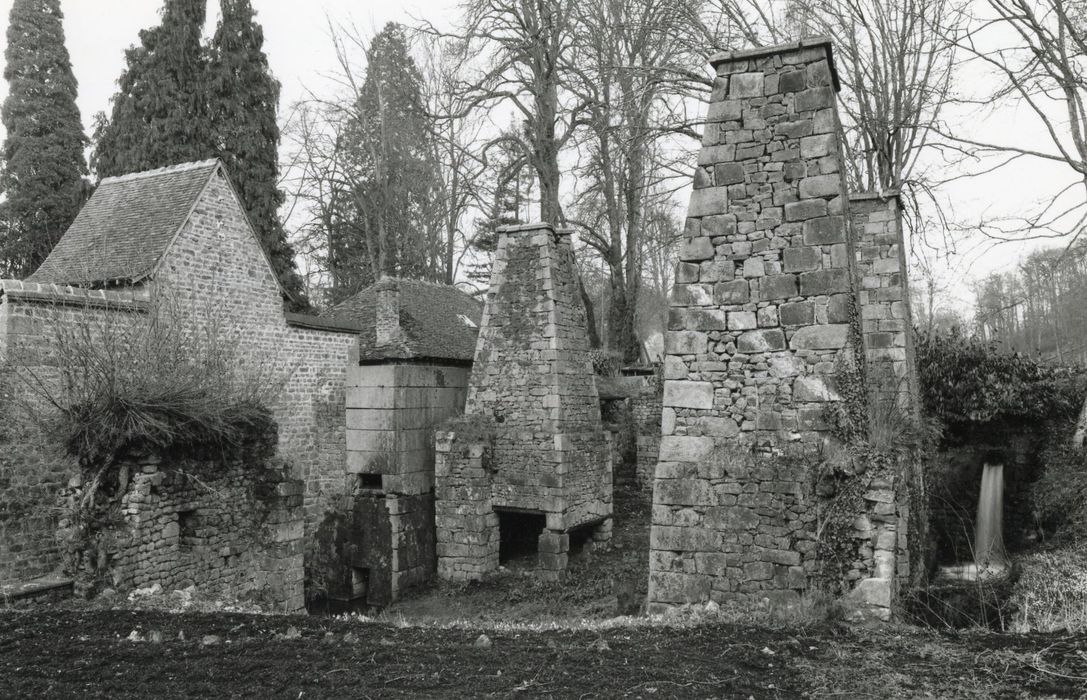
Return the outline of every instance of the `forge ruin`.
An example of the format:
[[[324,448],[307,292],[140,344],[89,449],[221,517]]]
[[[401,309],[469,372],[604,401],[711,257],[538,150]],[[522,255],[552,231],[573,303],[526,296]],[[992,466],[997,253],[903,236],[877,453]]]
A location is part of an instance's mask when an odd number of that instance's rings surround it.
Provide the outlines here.
[[[229,507],[183,488],[160,461],[137,462],[127,499],[139,524],[109,553],[121,580],[140,584],[239,581],[238,568],[260,568],[259,586],[276,588],[276,605],[301,610],[302,569],[324,555],[321,588],[330,596],[382,606],[396,600],[406,588],[435,578],[476,581],[498,570],[508,548],[528,547],[539,576],[556,580],[566,570],[575,540],[606,544],[611,537],[613,486],[619,475],[613,429],[602,420],[601,403],[618,402],[634,417],[634,462],[621,477],[652,492],[648,611],[710,601],[795,603],[826,572],[819,548],[821,483],[815,465],[829,462],[836,440],[831,417],[858,392],[867,398],[870,415],[915,415],[917,396],[900,207],[896,193],[848,193],[838,135],[837,80],[829,41],[807,40],[778,47],[722,54],[712,60],[717,72],[668,314],[662,392],[653,376],[596,377],[569,232],[542,224],[502,228],[484,307],[452,287],[386,277],[322,317],[283,313],[279,288],[221,164],[209,161],[105,180],[52,256],[30,280],[0,282],[0,356],[43,371],[58,364],[50,346],[51,330],[91,314],[140,313],[153,294],[170,294],[188,309],[215,307],[249,353],[290,374],[276,406],[278,453],[293,470],[275,473],[271,496],[238,471],[231,472],[230,493],[247,503],[244,538],[212,531],[234,527]],[[912,474],[872,477],[850,511],[856,553],[840,573],[843,591],[884,620],[910,570]],[[48,508],[70,484],[72,462],[44,455],[29,437],[0,453],[0,488],[39,505],[21,527],[0,527],[0,585],[55,570],[63,555],[52,535],[59,524]]]

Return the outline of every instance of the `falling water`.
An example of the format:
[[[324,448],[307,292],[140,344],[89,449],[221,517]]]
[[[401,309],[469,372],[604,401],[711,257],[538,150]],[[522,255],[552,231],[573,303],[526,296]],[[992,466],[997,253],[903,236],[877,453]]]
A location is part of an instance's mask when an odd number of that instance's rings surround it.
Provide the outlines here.
[[[975,561],[978,571],[1003,569],[1006,565],[1006,555],[1004,547],[1002,532],[1003,498],[1004,485],[1003,464],[993,464],[985,463],[983,471],[977,511],[975,549]]]

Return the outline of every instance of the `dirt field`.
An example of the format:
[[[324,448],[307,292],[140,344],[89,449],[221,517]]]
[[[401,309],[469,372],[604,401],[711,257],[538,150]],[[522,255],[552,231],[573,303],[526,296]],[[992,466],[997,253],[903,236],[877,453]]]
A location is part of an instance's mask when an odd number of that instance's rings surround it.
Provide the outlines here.
[[[594,631],[486,631],[492,646],[476,646],[480,630],[406,627],[325,618],[70,609],[0,613],[0,698],[161,698],[206,697],[319,698],[511,696],[662,698],[666,697],[939,697],[1075,697],[1087,692],[1087,639],[1049,636],[946,635],[902,629],[844,631],[827,628],[796,632],[724,625],[688,628],[640,627]]]
[[[684,626],[650,625],[645,618],[611,619],[637,612],[645,593],[648,507],[636,497],[618,500],[615,547],[576,556],[564,583],[539,583],[515,561],[495,579],[479,584],[435,587],[417,592],[372,622],[359,618],[105,609],[109,602],[74,603],[21,611],[0,611],[0,698],[128,698],[237,697],[283,698],[454,697],[700,698],[705,697],[774,698],[918,698],[1080,697],[1087,695],[1087,636],[1007,636],[984,633],[947,634],[904,627],[864,629],[825,624],[810,626],[782,623],[764,627],[706,622]],[[159,603],[136,599],[125,606],[153,607]],[[476,645],[482,633],[490,644]]]

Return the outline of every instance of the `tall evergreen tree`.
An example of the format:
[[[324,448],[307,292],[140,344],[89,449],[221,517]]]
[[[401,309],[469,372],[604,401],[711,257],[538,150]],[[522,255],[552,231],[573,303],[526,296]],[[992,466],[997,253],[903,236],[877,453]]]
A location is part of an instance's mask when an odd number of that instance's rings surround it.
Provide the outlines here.
[[[10,13],[7,35],[5,78],[9,84],[9,93],[3,104],[2,119],[6,131],[0,185],[6,197],[3,207],[3,226],[0,230],[0,272],[5,276],[23,277],[31,273],[43,260],[75,217],[82,203],[82,177],[87,171],[83,152],[86,141],[76,100],[77,88],[64,38],[60,0],[15,0]]]
[[[206,0],[166,0],[160,25],[140,32],[140,45],[126,50],[126,68],[119,81],[120,91],[114,96],[111,119],[100,122],[95,134],[96,143],[93,164],[98,175],[104,177],[210,158],[216,156],[216,139],[209,113],[206,90],[208,73],[207,58],[200,41],[206,14]]]
[[[432,160],[431,131],[422,96],[422,75],[408,51],[404,27],[390,22],[375,36],[367,53],[367,71],[345,134],[345,167],[350,177],[358,224],[333,237],[332,246],[339,267],[332,270],[338,295],[353,293],[354,289],[384,273],[428,280],[442,280],[442,242],[434,204],[438,173]]]
[[[288,243],[278,211],[285,197],[277,185],[280,132],[276,119],[280,86],[271,74],[263,47],[264,37],[249,0],[221,0],[222,17],[212,41],[208,87],[210,116],[216,136],[219,156],[225,164],[260,239],[271,259],[278,278],[296,306],[304,306],[302,283],[294,263],[294,251]]]

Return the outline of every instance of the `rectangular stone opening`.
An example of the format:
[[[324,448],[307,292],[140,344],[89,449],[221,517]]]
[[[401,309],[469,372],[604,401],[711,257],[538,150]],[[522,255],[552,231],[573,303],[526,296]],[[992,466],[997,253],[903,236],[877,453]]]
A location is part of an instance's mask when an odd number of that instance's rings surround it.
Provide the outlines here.
[[[353,600],[366,597],[369,587],[369,569],[365,568],[351,567],[351,579],[350,598]]]
[[[540,512],[498,510],[500,543],[499,550],[499,563],[504,564],[517,560],[525,560],[531,566],[535,565],[539,545],[538,540],[541,533],[546,528],[546,515]]]
[[[357,474],[356,490],[360,491],[383,491],[382,474]]]
[[[592,550],[593,533],[599,523],[592,524],[574,528],[569,531],[569,557],[574,558],[579,556]]]
[[[199,529],[199,514],[196,509],[180,510],[177,514],[179,545],[185,549],[190,549],[200,543]]]

